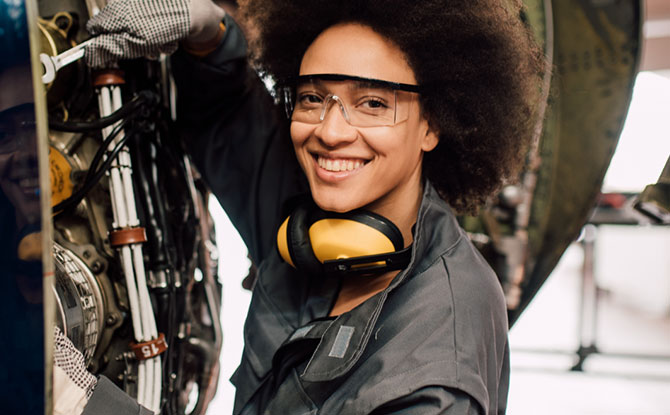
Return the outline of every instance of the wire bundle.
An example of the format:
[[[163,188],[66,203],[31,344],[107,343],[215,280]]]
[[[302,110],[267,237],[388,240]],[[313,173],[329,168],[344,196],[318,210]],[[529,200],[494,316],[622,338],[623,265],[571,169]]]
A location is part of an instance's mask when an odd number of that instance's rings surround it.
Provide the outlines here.
[[[105,171],[104,166],[109,162],[110,191],[115,229],[124,229],[140,226],[133,189],[131,157],[125,144],[127,137],[123,131],[124,123],[118,122],[103,128],[103,146],[110,153],[104,153],[102,157],[105,161],[101,168],[92,173],[96,166],[92,164],[92,168],[87,176],[91,175],[91,181]],[[141,243],[127,244],[118,248],[127,287],[135,342],[144,343],[158,338],[157,327],[148,290]],[[155,412],[160,412],[162,380],[161,356],[159,355],[138,363],[137,399],[140,404]],[[122,107],[121,92],[119,86],[107,86],[97,89],[101,119],[106,119],[119,112]]]

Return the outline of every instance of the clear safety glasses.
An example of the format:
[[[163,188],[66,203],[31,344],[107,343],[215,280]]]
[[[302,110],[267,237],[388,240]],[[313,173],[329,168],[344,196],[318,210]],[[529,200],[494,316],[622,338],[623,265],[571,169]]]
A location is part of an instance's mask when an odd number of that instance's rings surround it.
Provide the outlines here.
[[[337,106],[345,119],[351,126],[362,127],[392,126],[406,120],[409,116],[413,101],[420,90],[419,86],[338,74],[316,74],[299,76],[290,81],[287,86],[280,88],[287,115],[291,120],[311,124],[319,124],[324,120],[332,107]]]
[[[35,140],[36,131],[34,105],[33,103],[26,103],[5,110],[0,112],[0,155],[7,154],[21,150],[25,150],[25,146],[30,144],[30,140]]]

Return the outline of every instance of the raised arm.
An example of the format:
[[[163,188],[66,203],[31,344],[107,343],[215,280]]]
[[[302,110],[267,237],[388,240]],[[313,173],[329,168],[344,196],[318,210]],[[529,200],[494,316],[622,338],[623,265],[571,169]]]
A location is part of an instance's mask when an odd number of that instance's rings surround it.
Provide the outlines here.
[[[263,84],[249,67],[246,58],[246,41],[238,25],[210,0],[165,0],[146,2],[131,0],[113,0],[86,26],[97,39],[86,50],[86,61],[93,67],[114,66],[119,60],[141,57],[154,57],[162,53],[170,53],[182,45],[172,58],[174,73],[178,88],[178,126],[187,150],[247,244],[253,259],[259,263],[273,248],[274,234],[279,224],[280,208],[286,199],[306,189],[288,138],[288,128]]]
[[[178,88],[178,122],[183,140],[196,165],[247,244],[253,261],[259,262],[273,249],[276,231],[280,223],[280,209],[286,199],[307,189],[288,137],[288,125],[279,112],[263,83],[247,64],[245,40],[239,26],[227,15],[224,19],[225,34],[217,48],[205,57],[198,57],[182,49],[173,56],[173,69]]]

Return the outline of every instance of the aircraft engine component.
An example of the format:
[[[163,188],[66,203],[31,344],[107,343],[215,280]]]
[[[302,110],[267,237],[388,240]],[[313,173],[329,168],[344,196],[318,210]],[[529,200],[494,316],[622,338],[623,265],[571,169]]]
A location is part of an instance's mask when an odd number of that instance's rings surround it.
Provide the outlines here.
[[[147,407],[164,414],[204,414],[218,383],[218,359],[222,344],[220,320],[221,292],[213,224],[207,210],[208,190],[184,154],[179,140],[171,134],[173,92],[170,88],[169,59],[157,61],[136,60],[121,64],[125,82],[109,89],[111,98],[118,105],[100,116],[98,97],[106,92],[94,88],[90,71],[81,60],[58,71],[54,80],[46,85],[49,120],[49,162],[52,188],[53,226],[53,254],[55,270],[56,323],[83,353],[91,373],[105,375]],[[38,2],[41,51],[54,57],[89,37],[83,28],[91,10],[104,6],[104,1],[60,0]],[[136,222],[133,227],[123,226],[117,216],[119,192],[124,192],[123,200],[134,199]],[[123,246],[141,246],[141,254],[131,261],[131,267],[141,266],[144,272],[128,283],[128,268],[124,265]],[[132,179],[119,189],[110,183],[117,157],[126,157],[120,166],[122,176],[131,168]],[[140,319],[145,331],[138,341],[137,324]],[[151,320],[155,321],[153,336],[149,336]]]
[[[98,342],[103,322],[102,316],[104,308],[101,289],[91,269],[71,251],[64,248],[58,244],[53,243],[56,282],[53,289],[56,293],[57,309],[56,317],[58,325],[63,333],[68,336],[82,353],[87,362],[91,361]]]

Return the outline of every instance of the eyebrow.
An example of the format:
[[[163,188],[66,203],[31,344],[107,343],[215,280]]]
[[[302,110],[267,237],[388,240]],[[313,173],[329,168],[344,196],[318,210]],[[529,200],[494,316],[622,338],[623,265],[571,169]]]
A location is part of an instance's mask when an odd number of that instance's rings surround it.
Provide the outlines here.
[[[309,75],[301,75],[293,78],[298,84],[302,81],[309,81],[313,82],[318,81],[344,81],[346,80],[357,81],[372,88],[384,88],[384,87],[397,90],[420,93],[422,87],[418,85],[407,84],[381,80],[348,75],[338,74],[311,74]]]
[[[356,89],[389,89],[391,90],[394,89],[386,85],[380,85],[380,84],[368,81],[355,81],[354,85]]]

